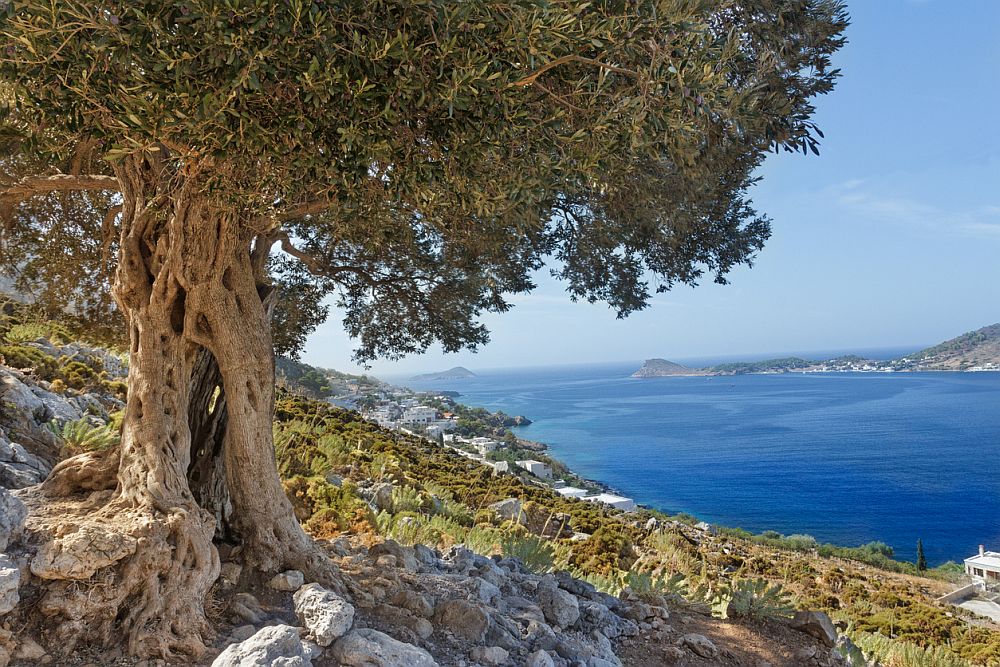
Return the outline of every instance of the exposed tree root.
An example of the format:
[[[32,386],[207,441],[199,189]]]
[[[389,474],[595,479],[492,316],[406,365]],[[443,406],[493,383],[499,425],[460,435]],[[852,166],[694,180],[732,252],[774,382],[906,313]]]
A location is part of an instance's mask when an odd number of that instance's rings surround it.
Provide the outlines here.
[[[125,640],[131,655],[169,659],[200,656],[212,632],[204,613],[204,600],[219,571],[219,557],[212,541],[214,518],[199,508],[171,508],[135,507],[113,497],[105,490],[67,496],[49,493],[53,488],[66,491],[72,478],[78,490],[97,485],[104,466],[95,465],[94,483],[87,483],[83,461],[69,460],[55,472],[50,484],[20,494],[29,507],[28,542],[38,548],[30,567],[44,591],[37,607],[53,634],[52,648],[69,655],[80,641],[109,647]]]

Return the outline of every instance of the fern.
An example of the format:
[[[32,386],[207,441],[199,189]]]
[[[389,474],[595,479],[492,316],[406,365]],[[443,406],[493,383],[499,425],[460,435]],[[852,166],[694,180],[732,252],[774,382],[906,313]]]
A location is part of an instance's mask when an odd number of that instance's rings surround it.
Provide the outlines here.
[[[886,667],[973,667],[973,663],[964,660],[943,646],[924,648],[910,642],[894,640],[877,633],[858,633],[851,638],[870,660],[876,660]]]
[[[76,421],[68,421],[60,425],[54,422],[49,422],[46,427],[61,440],[68,456],[90,451],[101,451],[117,446],[120,442],[119,433],[109,424],[95,426],[84,418]]]
[[[553,570],[555,558],[555,549],[549,541],[536,535],[518,531],[508,533],[501,539],[500,544],[501,553],[506,557],[513,557],[519,559],[528,569],[537,574],[545,574]]]
[[[725,618],[735,617],[756,620],[787,618],[793,615],[794,611],[789,595],[780,584],[771,585],[766,579],[743,579],[735,582],[721,593],[718,608]]]
[[[407,486],[397,486],[392,489],[391,495],[392,499],[392,507],[395,512],[419,512],[423,504],[423,500],[421,496],[420,491],[413,487]]]

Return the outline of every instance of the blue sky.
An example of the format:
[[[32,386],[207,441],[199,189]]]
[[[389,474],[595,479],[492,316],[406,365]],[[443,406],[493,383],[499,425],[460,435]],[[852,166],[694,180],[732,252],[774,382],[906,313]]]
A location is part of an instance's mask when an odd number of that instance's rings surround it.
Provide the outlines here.
[[[484,320],[492,331],[492,342],[478,353],[443,354],[436,350],[395,363],[374,362],[373,373],[396,374],[464,365],[472,369],[641,359],[656,356],[675,359],[927,345],[1000,320],[1000,139],[995,125],[1000,107],[1000,3],[993,0],[856,0],[848,4],[852,17],[848,44],[834,61],[844,72],[835,92],[818,100],[816,120],[826,135],[820,158],[777,154],[762,168],[763,182],[752,192],[755,203],[773,219],[773,236],[753,267],[732,272],[730,286],[681,287],[657,297],[649,309],[620,322],[605,305],[571,304],[562,285],[543,277],[535,293],[514,298],[514,311]],[[352,346],[336,312],[308,341],[303,359],[309,363],[344,370],[358,370],[350,359]]]

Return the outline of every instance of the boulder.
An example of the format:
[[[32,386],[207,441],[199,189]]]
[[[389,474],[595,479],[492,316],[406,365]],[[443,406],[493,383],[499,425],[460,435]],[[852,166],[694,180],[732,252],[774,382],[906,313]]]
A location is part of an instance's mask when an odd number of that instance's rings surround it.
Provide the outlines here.
[[[421,648],[396,640],[381,632],[371,629],[356,629],[338,640],[333,646],[332,655],[335,662],[344,667],[438,667],[436,662],[430,654]]]
[[[18,498],[12,495],[5,488],[0,488],[0,552],[5,551],[10,543],[15,542],[21,535],[27,515],[27,510],[23,502]]]
[[[0,487],[11,489],[19,489],[34,485],[44,480],[51,468],[46,461],[30,453],[21,444],[9,442],[0,431]]]
[[[390,483],[382,483],[375,486],[373,492],[373,503],[378,510],[392,512],[393,502],[392,495],[393,487]]]
[[[470,596],[486,604],[491,605],[502,598],[501,590],[497,586],[482,578],[472,578],[469,584],[470,592]]]
[[[430,568],[436,569],[440,567],[440,560],[437,554],[430,548],[422,544],[417,544],[413,546],[414,551],[414,555],[418,562]]]
[[[499,518],[523,524],[526,520],[522,508],[522,504],[519,499],[511,498],[488,505],[489,509],[493,510]]]
[[[790,627],[815,637],[828,647],[834,647],[838,637],[838,633],[827,613],[814,611],[797,611],[789,623]]]
[[[544,650],[538,650],[528,655],[525,663],[525,667],[554,667],[554,663],[550,655]]]
[[[299,637],[298,629],[287,625],[266,626],[246,640],[229,646],[212,662],[212,667],[307,667],[311,667],[311,653]]]
[[[495,667],[506,664],[509,656],[509,652],[503,648],[498,646],[490,647],[475,647],[470,653],[470,658],[475,661],[487,667]]]
[[[46,650],[36,641],[30,637],[24,637],[21,640],[13,656],[15,660],[26,661],[30,664],[38,664],[47,654]]]
[[[579,604],[577,598],[563,589],[555,587],[544,587],[538,591],[538,602],[547,621],[551,624],[565,629],[576,623],[580,616]]]
[[[867,663],[864,655],[860,648],[853,643],[847,636],[840,636],[837,642],[837,645],[833,652],[840,656],[845,664],[851,667],[865,667]]]
[[[304,577],[303,573],[297,570],[287,570],[276,575],[269,580],[268,585],[272,589],[286,592],[297,591],[304,583]]]
[[[20,583],[20,571],[17,565],[8,555],[0,553],[0,616],[13,610],[20,600],[18,592],[18,588]]]
[[[439,629],[449,631],[457,637],[477,644],[482,641],[489,626],[489,616],[483,606],[466,600],[449,600],[438,603],[434,619],[436,625]]]
[[[336,594],[315,583],[311,583],[300,588],[292,597],[297,617],[303,626],[307,628],[320,646],[326,647],[350,630],[354,620],[355,611],[353,606]]]
[[[429,618],[433,615],[434,607],[432,600],[416,591],[404,589],[396,593],[391,600],[393,605],[407,610],[420,617]]]
[[[266,621],[268,617],[266,613],[261,607],[259,601],[251,593],[237,593],[233,598],[230,604],[230,610],[237,619],[249,624],[260,624]]]
[[[390,555],[395,557],[397,564],[409,571],[414,572],[418,570],[418,563],[412,548],[405,547],[392,540],[386,540],[385,542],[372,546],[369,550],[368,554],[371,559],[376,560],[383,555]]]
[[[718,650],[712,641],[703,635],[691,633],[681,637],[678,643],[686,647],[696,654],[707,659],[715,659],[718,655]]]

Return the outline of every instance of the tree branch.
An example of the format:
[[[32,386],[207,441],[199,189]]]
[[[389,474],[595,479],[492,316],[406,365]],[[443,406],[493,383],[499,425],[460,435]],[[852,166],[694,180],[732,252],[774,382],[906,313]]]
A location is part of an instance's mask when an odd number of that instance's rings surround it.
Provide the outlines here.
[[[120,190],[120,185],[116,177],[103,175],[82,175],[59,174],[48,176],[29,176],[4,190],[0,190],[0,201],[6,204],[17,203],[33,196],[56,192],[110,190],[116,191]]]
[[[310,215],[316,215],[330,208],[331,204],[330,200],[325,198],[316,198],[290,207],[284,210],[276,209],[269,213],[254,219],[255,223],[265,222],[264,233],[272,232],[278,229],[283,222],[298,219]],[[275,240],[281,240],[279,235]]]

